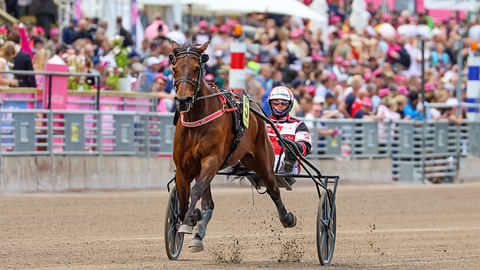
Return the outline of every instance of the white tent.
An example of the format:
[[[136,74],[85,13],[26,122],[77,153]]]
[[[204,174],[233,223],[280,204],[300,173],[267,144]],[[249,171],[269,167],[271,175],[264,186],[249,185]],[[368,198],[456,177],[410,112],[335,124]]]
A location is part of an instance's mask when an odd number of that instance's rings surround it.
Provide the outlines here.
[[[349,22],[351,27],[355,28],[357,34],[362,34],[363,29],[367,26],[368,22],[368,17],[366,9],[366,5],[364,0],[354,0],[352,4],[352,13],[350,17],[350,21]]]
[[[206,9],[209,6],[214,6],[224,1],[218,0],[137,0],[140,4],[144,5],[159,6],[176,6],[181,7],[183,13],[187,14],[191,12],[196,15],[212,15],[215,13]]]
[[[108,25],[107,35],[111,37],[116,34],[116,17],[119,16],[123,18],[122,23],[124,27],[129,31],[131,27],[130,18],[131,14],[130,10],[131,6],[131,0],[106,0],[102,1],[94,0],[82,0],[81,4],[81,8],[83,16],[92,17],[97,17],[103,20],[107,21]]]
[[[294,0],[244,0],[236,2],[234,5],[233,3],[227,1],[214,5],[209,5],[206,9],[217,12],[226,12],[243,14],[244,13],[258,12],[262,12],[295,16],[310,19],[315,21],[319,21],[326,20],[325,16],[314,10],[306,6],[302,3],[298,1]]]
[[[328,46],[328,7],[327,0],[315,0],[311,3],[310,8],[311,8],[320,14],[324,19],[325,20],[315,20],[310,24],[310,28],[312,31],[316,31],[318,29],[322,29],[322,40],[326,46],[327,44]]]

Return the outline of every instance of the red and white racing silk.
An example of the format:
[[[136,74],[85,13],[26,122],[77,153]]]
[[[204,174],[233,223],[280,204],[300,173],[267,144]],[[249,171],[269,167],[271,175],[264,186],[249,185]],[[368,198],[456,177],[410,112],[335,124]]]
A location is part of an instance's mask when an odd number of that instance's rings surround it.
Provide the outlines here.
[[[288,116],[283,117],[278,119],[271,115],[270,114],[270,118],[274,123],[280,134],[284,137],[292,141],[295,141],[302,155],[302,156],[306,156],[310,151],[312,143],[311,136],[307,127],[304,122]],[[268,132],[269,138],[273,145],[275,155],[280,155],[282,148],[277,141],[277,137],[273,129],[270,125],[267,125]]]

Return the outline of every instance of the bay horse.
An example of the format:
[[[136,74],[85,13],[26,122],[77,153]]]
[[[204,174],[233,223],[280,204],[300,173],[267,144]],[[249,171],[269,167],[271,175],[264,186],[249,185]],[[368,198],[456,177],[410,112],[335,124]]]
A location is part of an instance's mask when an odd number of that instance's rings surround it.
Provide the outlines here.
[[[230,153],[231,148],[234,138],[233,130],[232,109],[228,109],[225,102],[225,98],[219,90],[208,85],[204,78],[204,66],[208,60],[208,55],[204,53],[208,46],[209,41],[200,46],[187,42],[181,46],[172,40],[173,53],[169,57],[172,65],[173,83],[176,90],[175,100],[180,119],[176,124],[174,136],[173,158],[176,168],[176,185],[178,193],[180,210],[179,216],[182,223],[179,229],[179,233],[189,234],[193,233],[193,227],[200,221],[196,232],[189,247],[192,252],[202,251],[206,227],[214,209],[214,203],[212,199],[210,184],[221,167],[228,167],[240,160],[241,164],[254,172],[263,179],[268,192],[278,211],[280,221],[284,227],[295,227],[297,218],[291,213],[287,211],[282,201],[273,168],[275,158],[272,145],[268,137],[264,120],[254,113],[249,113],[249,126],[245,130],[234,152]],[[202,212],[195,207],[199,199],[202,199],[201,204]],[[196,179],[195,185],[191,188],[191,182]]]

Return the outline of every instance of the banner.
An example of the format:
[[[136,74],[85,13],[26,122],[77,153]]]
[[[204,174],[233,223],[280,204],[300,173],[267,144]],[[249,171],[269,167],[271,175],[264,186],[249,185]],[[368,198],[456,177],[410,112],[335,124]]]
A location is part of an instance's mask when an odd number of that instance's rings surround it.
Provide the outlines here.
[[[52,94],[51,103],[51,109],[58,110],[63,110],[67,108],[67,97],[68,77],[64,76],[52,75],[52,85],[51,90]],[[58,72],[68,72],[68,65],[46,64],[45,71]],[[43,93],[43,108],[46,109],[48,108],[49,94],[49,80],[48,76],[45,76],[45,87]]]
[[[475,11],[477,6],[477,5],[475,0],[424,0],[424,5],[425,9],[437,9],[458,10],[462,10]]]

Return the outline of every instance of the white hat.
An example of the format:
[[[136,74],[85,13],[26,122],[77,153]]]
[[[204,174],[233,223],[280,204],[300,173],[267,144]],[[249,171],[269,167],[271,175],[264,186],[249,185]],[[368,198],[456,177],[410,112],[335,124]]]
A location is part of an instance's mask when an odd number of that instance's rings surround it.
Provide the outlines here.
[[[152,65],[159,64],[161,63],[161,60],[159,58],[155,57],[150,57],[148,58],[146,63],[148,67]]]
[[[214,56],[218,58],[221,57],[223,57],[224,54],[222,50],[217,50],[214,52]]]
[[[315,96],[313,100],[313,104],[318,104],[325,103],[325,98],[322,96]]]

